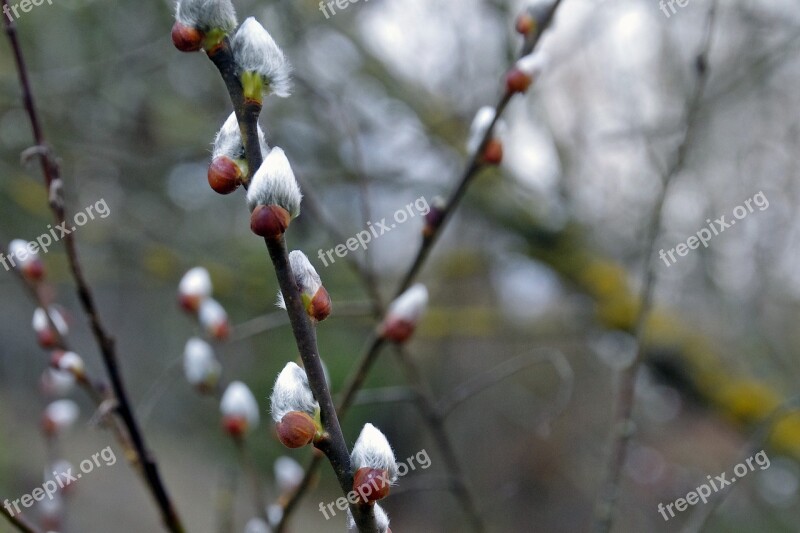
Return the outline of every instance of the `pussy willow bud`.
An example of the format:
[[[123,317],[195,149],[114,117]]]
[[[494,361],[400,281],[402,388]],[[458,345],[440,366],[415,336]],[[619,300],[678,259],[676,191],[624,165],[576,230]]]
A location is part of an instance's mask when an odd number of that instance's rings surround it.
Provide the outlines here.
[[[412,336],[422,315],[427,307],[428,299],[428,292],[423,284],[415,284],[392,302],[387,312],[386,317],[379,330],[381,336],[395,343],[404,343]]]
[[[197,389],[200,393],[210,393],[216,388],[221,372],[221,366],[215,356],[213,348],[206,342],[198,338],[192,338],[187,341],[184,352],[183,359],[184,374],[188,382]]]
[[[289,255],[290,266],[297,286],[300,291],[303,303],[307,313],[311,318],[317,321],[324,321],[330,314],[332,306],[330,297],[326,289],[322,285],[320,277],[306,255],[300,251],[294,250]],[[278,304],[280,308],[286,309],[283,293],[278,292]]]
[[[259,518],[253,518],[249,520],[245,526],[243,533],[270,533],[272,531],[267,523],[263,519]]]
[[[259,236],[272,239],[279,238],[285,231],[291,220],[299,215],[302,196],[291,166],[282,149],[276,147],[271,150],[254,176],[247,195],[248,205],[252,212],[251,219],[251,230]]]
[[[392,533],[392,532],[389,526],[390,522],[388,515],[377,503],[373,507],[374,514],[379,533]],[[347,509],[347,527],[348,533],[358,533],[358,529],[349,506]]]
[[[438,196],[430,202],[430,210],[425,216],[425,224],[423,230],[423,236],[426,238],[430,238],[438,229],[441,225],[444,219],[444,211],[446,207],[446,202],[442,197]]]
[[[206,298],[201,304],[198,313],[198,319],[201,325],[209,335],[218,340],[223,340],[227,338],[230,333],[230,326],[227,313],[220,303],[212,298]]]
[[[45,410],[42,420],[42,427],[45,434],[52,436],[56,435],[70,428],[78,418],[80,410],[77,404],[71,400],[59,400],[49,404]]]
[[[220,44],[223,38],[235,28],[237,24],[236,14],[231,0],[179,0],[176,5],[176,21],[172,31],[173,44],[180,50],[186,52],[197,51],[203,48],[210,51]]]
[[[184,310],[190,313],[196,313],[199,309],[202,302],[212,295],[213,287],[209,273],[204,267],[196,267],[189,270],[182,278],[179,284],[178,291],[178,295],[179,303]]]
[[[54,347],[58,344],[59,338],[67,335],[69,330],[62,314],[54,307],[50,307],[47,312],[41,308],[37,308],[34,313],[32,320],[32,326],[37,336],[37,340],[42,348],[49,349]],[[51,319],[56,328],[54,331],[51,325],[50,321]],[[50,318],[48,320],[48,313]]]
[[[303,466],[291,457],[286,456],[282,456],[275,460],[274,466],[275,482],[280,495],[293,493],[301,483],[304,477],[305,472]]]
[[[239,28],[231,41],[234,59],[241,77],[245,98],[252,101],[261,102],[262,94],[267,95],[273,93],[281,97],[286,97],[290,95],[291,83],[290,79],[291,67],[283,52],[263,26],[250,16]]]
[[[368,422],[363,428],[353,448],[351,456],[351,463],[354,473],[354,489],[365,503],[372,503],[387,496],[389,492],[390,485],[396,481],[398,474],[398,469],[394,453],[388,441],[381,431]]]
[[[531,35],[535,32],[536,26],[536,21],[529,11],[525,11],[518,16],[516,20],[515,27],[516,31],[520,34],[526,37]]]
[[[18,270],[26,280],[32,283],[36,283],[40,281],[44,278],[45,272],[44,265],[38,253],[30,248],[28,242],[20,239],[16,239],[9,243],[8,257],[13,259]]]
[[[291,411],[284,416],[276,426],[278,438],[282,444],[288,448],[293,449],[299,448],[307,445],[312,442],[317,431],[317,427],[313,419],[307,413],[298,411]]]
[[[539,77],[546,66],[547,61],[545,56],[539,52],[534,52],[518,60],[507,74],[506,79],[506,85],[508,93],[522,93],[526,92],[532,83]]]
[[[70,393],[74,388],[76,381],[75,377],[72,373],[59,370],[52,368],[47,368],[43,373],[40,380],[40,389],[43,395],[47,397],[62,397]]]
[[[246,180],[248,173],[248,167],[240,128],[235,113],[231,113],[217,134],[213,143],[212,160],[208,172],[208,181],[213,190],[221,194],[228,194],[234,191]],[[263,130],[258,126],[258,134],[262,157],[268,154],[269,150]]]
[[[76,352],[58,350],[53,352],[50,362],[51,367],[58,370],[72,374],[76,379],[83,379],[85,376],[85,365],[83,360]]]
[[[308,379],[305,371],[295,363],[289,362],[280,373],[276,380],[271,397],[271,415],[277,426],[278,436],[282,443],[288,447],[293,448],[304,446],[310,443],[318,429],[314,420],[319,409],[318,405],[309,386]]]
[[[387,471],[373,468],[364,467],[357,470],[354,476],[353,490],[360,496],[362,503],[373,503],[382,499],[388,496],[390,491],[390,484]]]
[[[496,110],[489,106],[484,106],[476,114],[471,126],[469,138],[467,144],[467,149],[470,153],[474,153],[479,149],[488,129],[494,121]],[[480,158],[482,162],[496,165],[502,163],[503,153],[503,138],[505,137],[507,129],[506,123],[502,120],[498,120],[492,133],[492,136],[487,143]]]
[[[235,381],[228,386],[221,400],[220,407],[223,418],[223,427],[232,437],[239,438],[244,437],[248,432],[254,429],[258,426],[260,419],[257,401],[248,387],[243,382]]]

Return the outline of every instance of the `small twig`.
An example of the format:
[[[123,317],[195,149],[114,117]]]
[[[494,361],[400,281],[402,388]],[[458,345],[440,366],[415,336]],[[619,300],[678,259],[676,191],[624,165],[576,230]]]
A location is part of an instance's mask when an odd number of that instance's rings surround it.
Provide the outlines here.
[[[0,512],[7,520],[7,521],[19,531],[25,533],[41,533],[41,530],[32,524],[25,518],[21,514],[13,515],[4,507],[0,505]]]
[[[477,150],[471,156],[456,188],[443,210],[441,220],[428,235],[424,237],[416,256],[395,293],[398,296],[408,289],[416,278],[450,217],[460,203],[470,185],[478,173],[484,166],[479,159],[493,135],[495,127],[514,95],[505,91],[497,104],[494,120],[487,129]],[[357,394],[385,343],[384,339],[374,333],[344,389],[337,409],[342,420],[355,400]],[[284,531],[286,524],[286,515],[296,508],[305,491],[310,485],[310,480],[320,463],[319,459],[315,456],[308,466],[303,481],[284,507],[285,515],[278,526],[277,533]],[[541,22],[537,33],[523,44],[519,57],[524,57],[534,50],[546,29],[550,26],[562,0],[555,0],[545,18]],[[317,209],[317,216],[324,218],[324,211]]]
[[[468,517],[474,531],[480,533],[485,531],[485,526],[471,490],[467,484],[466,478],[455,450],[445,428],[445,419],[441,411],[437,409],[435,399],[425,384],[420,370],[403,347],[397,346],[396,353],[406,374],[407,379],[417,392],[419,409],[440,449],[447,468],[453,481],[453,492],[460,501]]]
[[[466,382],[455,389],[438,403],[438,410],[444,416],[448,415],[461,404],[483,391],[520,372],[531,366],[547,361],[553,365],[563,384],[560,389],[557,405],[553,410],[553,416],[556,416],[565,409],[571,399],[574,386],[574,377],[572,369],[565,357],[559,351],[547,349],[540,354],[524,355],[508,360],[491,369],[472,380]]]
[[[107,333],[97,310],[92,292],[83,275],[78,256],[74,237],[71,232],[64,237],[64,241],[70,270],[75,281],[79,299],[89,322],[99,348],[118,403],[118,413],[126,428],[143,470],[150,489],[160,509],[165,524],[172,533],[183,533],[183,527],[169,496],[160,475],[157,464],[148,449],[133,413],[119,368],[113,339]],[[37,147],[47,147],[34,99],[20,44],[17,37],[15,24],[9,17],[3,17],[5,30],[13,52],[25,109],[33,131],[34,141]],[[49,149],[37,150],[49,198],[50,207],[58,224],[63,224],[66,220],[66,210],[63,202],[60,172],[57,162]],[[8,4],[7,0],[3,0],[0,4],[5,8]]]
[[[768,417],[764,420],[754,432],[742,451],[741,455],[746,457],[762,448],[769,439],[772,429],[781,416],[800,407],[800,395],[788,399],[772,411]],[[721,507],[731,493],[732,489],[723,492],[714,500],[703,506],[698,506],[688,520],[681,533],[699,533],[704,530],[706,525],[717,509]]]
[[[268,522],[266,510],[266,500],[261,481],[258,474],[256,466],[252,458],[247,449],[246,442],[241,438],[234,438],[235,443],[240,459],[242,469],[249,475],[253,489],[253,495],[256,515]]]
[[[288,260],[288,252],[284,237],[278,239],[264,239],[284,299],[292,330],[308,379],[310,387],[320,407],[320,418],[327,437],[322,448],[333,468],[343,493],[348,494],[353,488],[353,475],[350,464],[350,455],[328,387],[317,345],[315,328],[306,312]],[[227,37],[207,55],[218,69],[225,83],[240,126],[249,172],[248,183],[263,162],[258,136],[258,120],[261,110],[261,104],[245,98],[242,84],[239,78],[229,41]],[[361,533],[379,533],[372,508],[351,504],[351,511]]]
[[[682,170],[690,147],[692,143],[697,113],[701,105],[708,78],[708,59],[715,26],[717,4],[714,0],[710,8],[706,23],[706,30],[696,62],[697,82],[686,111],[686,126],[683,139],[676,153],[674,160],[665,175],[660,193],[653,211],[648,231],[644,260],[643,285],[635,327],[636,354],[633,362],[621,372],[611,427],[611,445],[604,476],[604,482],[597,497],[594,530],[599,533],[606,533],[611,530],[616,502],[618,497],[622,468],[626,460],[628,444],[634,434],[633,410],[636,378],[644,357],[644,332],[651,308],[656,278],[653,255],[661,226],[662,210],[673,178]]]

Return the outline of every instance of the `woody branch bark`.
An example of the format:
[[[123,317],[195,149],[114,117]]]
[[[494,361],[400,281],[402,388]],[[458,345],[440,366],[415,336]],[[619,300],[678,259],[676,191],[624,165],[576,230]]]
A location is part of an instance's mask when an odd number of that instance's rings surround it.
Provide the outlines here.
[[[306,311],[297,285],[290,267],[285,239],[265,238],[265,243],[284,299],[292,330],[308,379],[309,385],[320,407],[320,416],[325,435],[317,445],[329,460],[342,490],[346,494],[353,490],[353,474],[351,470],[350,455],[324,374],[317,344],[316,331]],[[240,125],[249,175],[244,184],[245,188],[263,162],[258,136],[258,119],[261,109],[261,104],[245,97],[243,85],[238,75],[228,37],[207,54],[217,68],[224,81]],[[352,504],[351,509],[358,528],[362,533],[379,533],[372,507]]]
[[[64,239],[70,271],[75,282],[79,299],[101,353],[117,402],[116,411],[125,426],[135,450],[149,488],[159,508],[165,525],[174,533],[182,533],[184,530],[163,482],[155,459],[150,453],[131,407],[118,363],[114,341],[107,332],[95,303],[93,294],[83,274],[74,237],[70,232]],[[46,142],[35,103],[21,47],[17,35],[15,22],[3,16],[5,32],[11,46],[22,92],[24,106],[33,131],[35,151],[39,158],[49,198],[50,207],[58,226],[66,223],[66,213],[63,198],[63,184],[57,162]],[[2,0],[1,6],[7,6],[7,0]]]

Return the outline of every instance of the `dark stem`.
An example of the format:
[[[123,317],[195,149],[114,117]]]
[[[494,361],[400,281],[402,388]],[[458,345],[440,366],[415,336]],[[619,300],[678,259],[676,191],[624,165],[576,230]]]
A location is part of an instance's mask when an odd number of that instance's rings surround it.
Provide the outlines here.
[[[635,432],[633,417],[636,378],[645,354],[644,337],[647,321],[651,310],[656,277],[653,259],[657,238],[661,231],[663,206],[674,178],[683,169],[689,149],[692,145],[696,120],[708,79],[708,58],[715,26],[717,1],[713,0],[706,20],[706,29],[697,58],[697,81],[685,113],[686,125],[681,143],[670,166],[664,175],[661,191],[654,207],[648,230],[644,260],[643,285],[635,327],[636,351],[634,361],[620,373],[611,428],[610,446],[604,474],[604,480],[596,501],[594,530],[599,533],[610,532],[613,524],[614,513],[620,490],[621,474],[627,456],[628,446]]]
[[[169,530],[175,533],[182,533],[184,529],[176,513],[160,476],[156,462],[148,450],[131,408],[118,365],[113,339],[106,332],[99,316],[92,293],[83,275],[73,235],[68,233],[64,239],[70,270],[75,281],[79,299],[90,322],[91,328],[101,352],[117,401],[117,411],[126,427],[152,493],[161,511],[162,517]],[[66,212],[61,195],[62,184],[59,169],[55,159],[48,149],[41,126],[20,45],[17,37],[15,24],[8,17],[3,17],[6,32],[13,51],[25,107],[32,129],[46,185],[48,190],[51,209],[58,224],[62,224],[66,219]],[[8,0],[2,0],[1,5],[6,6]]]
[[[41,531],[28,521],[21,514],[14,516],[4,507],[0,505],[0,513],[6,518],[9,523],[19,531],[25,533],[41,533]]]
[[[406,378],[417,391],[417,403],[420,411],[437,443],[453,481],[453,491],[460,501],[467,514],[474,531],[480,533],[485,531],[485,525],[471,491],[466,482],[466,477],[462,469],[454,447],[447,433],[444,416],[436,407],[436,401],[429,389],[426,385],[419,368],[403,347],[397,346],[396,354],[406,374]]]
[[[495,116],[475,153],[471,155],[457,186],[443,210],[439,223],[423,240],[415,258],[402,280],[394,295],[398,296],[408,289],[417,277],[446,224],[459,205],[470,185],[483,166],[480,162],[480,156],[491,139],[496,125],[514,95],[504,91],[495,109]],[[353,403],[371,368],[385,343],[381,337],[374,334],[345,388],[339,405],[339,415],[343,418]],[[525,41],[519,55],[520,59],[532,52],[539,42],[545,30],[549,27],[562,0],[556,0],[545,17],[540,23],[537,32]],[[285,509],[291,511],[296,507],[310,483],[319,462],[315,457],[309,465],[302,483],[286,504]],[[284,531],[286,520],[282,520],[279,525],[278,532]],[[324,218],[321,210],[317,210],[320,216]],[[370,279],[366,275],[363,279]],[[357,271],[362,270],[356,266]]]

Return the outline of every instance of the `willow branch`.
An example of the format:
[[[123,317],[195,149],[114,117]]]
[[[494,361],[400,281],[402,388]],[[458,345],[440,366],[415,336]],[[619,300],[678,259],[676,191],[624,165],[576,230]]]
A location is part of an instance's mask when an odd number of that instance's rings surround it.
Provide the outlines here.
[[[0,506],[0,514],[2,514],[11,525],[19,531],[25,533],[40,533],[42,532],[21,515],[13,515],[4,507]]]
[[[684,167],[687,155],[693,141],[697,115],[704,95],[708,77],[708,59],[715,26],[717,4],[714,0],[709,11],[706,23],[706,29],[696,61],[697,82],[686,111],[686,126],[683,138],[672,163],[665,173],[661,190],[650,221],[644,258],[643,287],[639,302],[638,314],[635,326],[636,354],[632,363],[622,371],[615,401],[615,409],[611,427],[611,446],[605,469],[604,482],[597,497],[594,530],[600,533],[609,532],[612,527],[615,508],[619,493],[622,468],[627,456],[627,449],[634,432],[633,413],[636,375],[644,359],[644,331],[651,310],[656,278],[653,257],[657,239],[661,231],[663,206],[673,179]]]
[[[353,489],[353,476],[350,463],[350,455],[326,380],[317,344],[316,331],[305,310],[299,290],[290,267],[285,239],[264,239],[284,299],[292,330],[308,379],[309,385],[320,407],[320,418],[326,436],[317,446],[326,456],[333,469],[343,493],[347,494]],[[227,38],[207,55],[218,69],[225,83],[240,126],[249,172],[249,180],[262,164],[263,160],[257,132],[261,104],[245,98],[242,85],[238,75],[229,42]],[[351,504],[351,510],[359,531],[363,533],[379,533],[372,507]]]
[[[165,525],[174,533],[183,533],[183,528],[162,480],[155,460],[149,451],[132,410],[118,364],[114,341],[105,330],[95,303],[93,294],[82,272],[74,237],[72,233],[63,237],[70,269],[82,307],[89,320],[91,329],[99,348],[117,400],[117,411],[127,430],[143,470],[149,488],[160,510]],[[24,106],[33,131],[36,153],[39,158],[49,198],[50,208],[58,224],[63,224],[67,218],[62,193],[63,186],[58,165],[46,142],[35,103],[21,47],[17,36],[15,23],[7,17],[2,17],[7,37],[11,46],[22,92]],[[8,6],[7,0],[2,0],[0,6]]]
[[[404,276],[394,295],[398,296],[408,289],[417,277],[446,224],[459,205],[475,177],[485,166],[480,160],[480,156],[493,136],[495,127],[513,97],[512,93],[505,91],[496,106],[495,117],[486,131],[477,150],[472,154],[456,187],[442,211],[438,224],[425,236],[411,265]],[[386,341],[380,336],[373,334],[357,366],[344,388],[338,408],[339,415],[343,418],[356,399],[357,395]],[[520,59],[529,54],[536,48],[545,30],[549,27],[562,0],[556,0],[540,24],[539,29],[533,36],[525,41],[519,55]],[[320,462],[318,457],[314,457],[307,467],[305,477],[284,508],[284,512],[291,513],[297,506],[304,493],[311,484],[311,479]],[[283,519],[279,524],[277,532],[283,532],[287,521]]]

